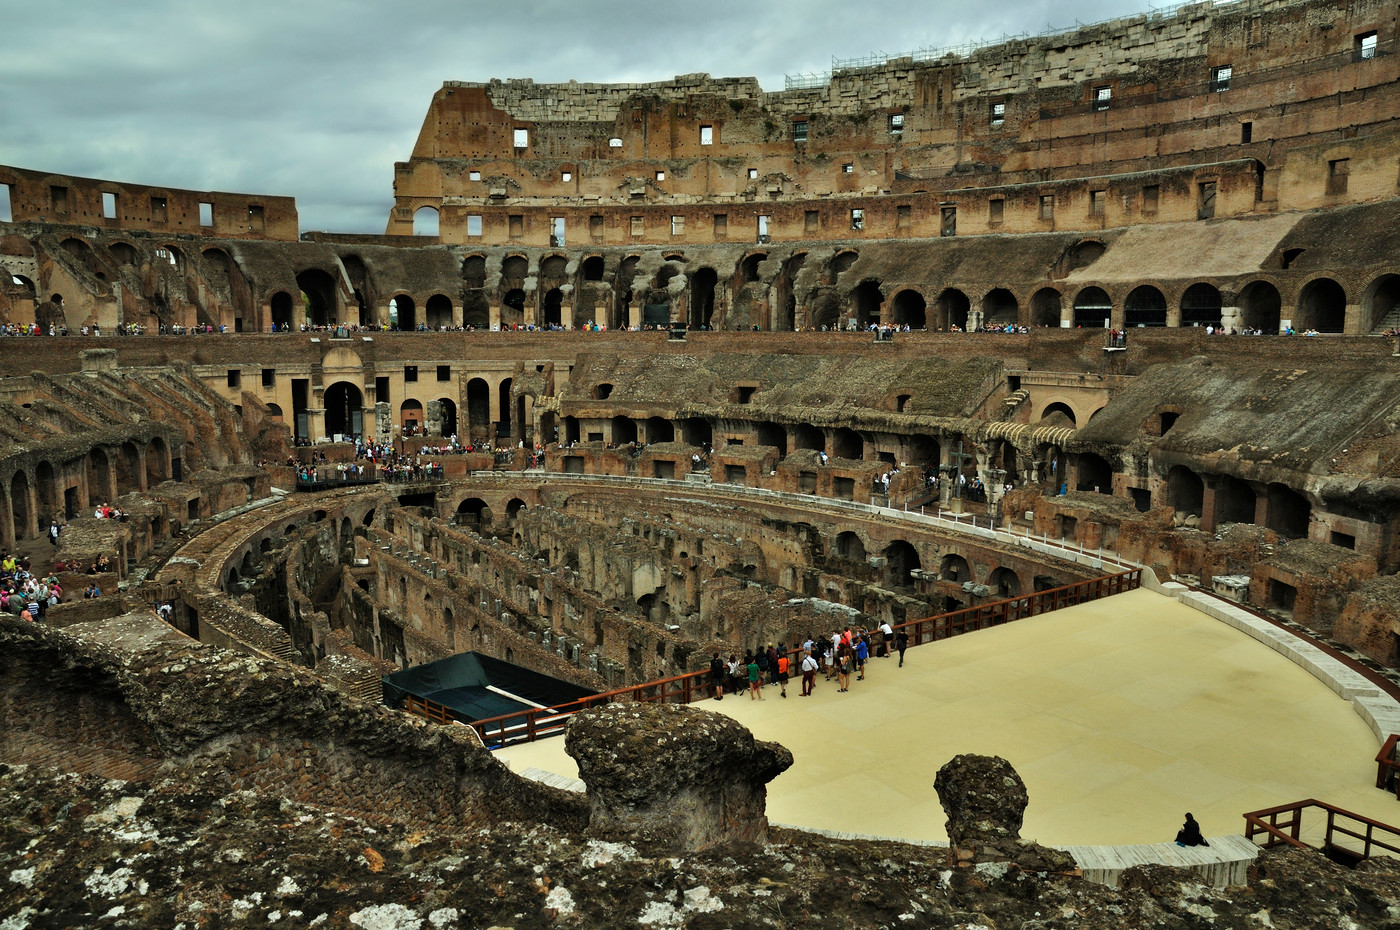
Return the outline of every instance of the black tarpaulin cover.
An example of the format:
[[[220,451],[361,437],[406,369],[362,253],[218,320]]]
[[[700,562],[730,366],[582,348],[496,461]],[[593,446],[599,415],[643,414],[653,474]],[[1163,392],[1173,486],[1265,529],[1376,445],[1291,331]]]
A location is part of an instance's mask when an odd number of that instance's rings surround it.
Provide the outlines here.
[[[468,652],[430,663],[405,669],[383,678],[384,702],[391,707],[400,707],[406,695],[413,695],[445,706],[466,723],[529,709],[532,704],[554,707],[597,692],[484,655]],[[493,687],[524,700],[517,700],[491,689]]]
[[[661,326],[667,326],[670,322],[670,309],[669,304],[649,304],[644,306],[644,316],[643,321],[644,325]]]

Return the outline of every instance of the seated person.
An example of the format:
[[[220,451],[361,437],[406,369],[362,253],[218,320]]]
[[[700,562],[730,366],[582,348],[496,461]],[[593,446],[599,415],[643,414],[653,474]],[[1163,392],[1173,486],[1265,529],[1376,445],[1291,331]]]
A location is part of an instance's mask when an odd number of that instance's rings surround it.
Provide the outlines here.
[[[1210,846],[1202,835],[1199,824],[1194,819],[1192,813],[1186,813],[1184,825],[1177,835],[1175,842],[1180,846]]]

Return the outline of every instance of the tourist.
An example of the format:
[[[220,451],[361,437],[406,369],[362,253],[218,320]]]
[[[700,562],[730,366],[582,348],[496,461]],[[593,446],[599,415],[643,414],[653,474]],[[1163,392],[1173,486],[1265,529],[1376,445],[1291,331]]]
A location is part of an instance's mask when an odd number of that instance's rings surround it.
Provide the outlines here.
[[[850,677],[854,663],[854,655],[850,646],[841,646],[837,669],[838,675],[838,691],[843,693],[849,691]]]
[[[777,678],[780,689],[780,696],[786,699],[786,685],[789,679],[789,665],[790,661],[786,653],[780,652],[777,657],[776,663],[777,671]]]
[[[749,657],[750,661],[747,665],[747,674],[749,685],[749,691],[751,700],[763,700],[761,692],[762,684],[761,673],[757,658],[750,654]]]
[[[722,700],[722,692],[724,681],[725,671],[725,665],[721,658],[719,652],[714,652],[710,667],[715,700]]]
[[[886,658],[890,656],[894,635],[893,630],[888,620],[881,621],[880,628],[882,636],[882,645],[880,646],[879,657]]]
[[[1188,812],[1185,816],[1185,823],[1177,835],[1175,841],[1178,846],[1210,846],[1202,834],[1198,823],[1194,818],[1192,814]]]
[[[905,655],[908,644],[908,635],[907,630],[901,628],[896,635],[896,647],[899,653],[900,660],[899,667],[903,667]]]
[[[808,650],[804,655],[801,666],[802,676],[802,691],[801,696],[810,696],[815,689],[815,678],[818,667],[818,661]]]

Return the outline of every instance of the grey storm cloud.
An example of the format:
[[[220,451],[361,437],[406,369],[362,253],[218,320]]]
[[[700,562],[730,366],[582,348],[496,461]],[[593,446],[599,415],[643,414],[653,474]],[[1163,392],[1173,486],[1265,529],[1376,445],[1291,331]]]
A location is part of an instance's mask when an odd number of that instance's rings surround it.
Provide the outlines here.
[[[494,3],[399,0],[395,2],[293,0],[208,4],[162,0],[124,4],[0,0],[5,36],[0,61],[0,164],[143,184],[296,196],[303,229],[381,233],[392,202],[393,163],[408,159],[429,100],[443,81],[526,77],[542,82],[653,82],[686,73],[757,77],[766,90],[782,89],[784,74],[826,71],[833,56],[850,57],[989,41],[1150,11],[1142,0],[1008,0],[998,3],[813,0],[759,4],[729,0],[687,4],[634,0]]]

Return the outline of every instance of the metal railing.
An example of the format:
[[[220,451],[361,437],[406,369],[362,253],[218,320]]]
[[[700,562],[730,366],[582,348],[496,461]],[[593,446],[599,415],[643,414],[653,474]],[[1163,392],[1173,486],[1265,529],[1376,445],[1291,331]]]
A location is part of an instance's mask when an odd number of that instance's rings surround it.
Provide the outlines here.
[[[609,691],[548,708],[535,708],[468,722],[448,707],[417,696],[408,696],[403,709],[437,723],[469,722],[491,749],[561,734],[570,716],[578,711],[619,701],[631,701],[687,704],[714,696],[710,669],[706,669]],[[1102,576],[1051,589],[899,624],[893,630],[907,630],[911,647],[1133,590],[1140,586],[1141,569],[1134,570]]]
[[[1392,855],[1400,855],[1400,829],[1314,799],[1308,799],[1244,814],[1246,822],[1245,836],[1267,849],[1281,845],[1320,849],[1331,857],[1357,861],[1371,857],[1374,850],[1383,850]],[[1305,834],[1319,837],[1321,845],[1314,846],[1304,840]]]

